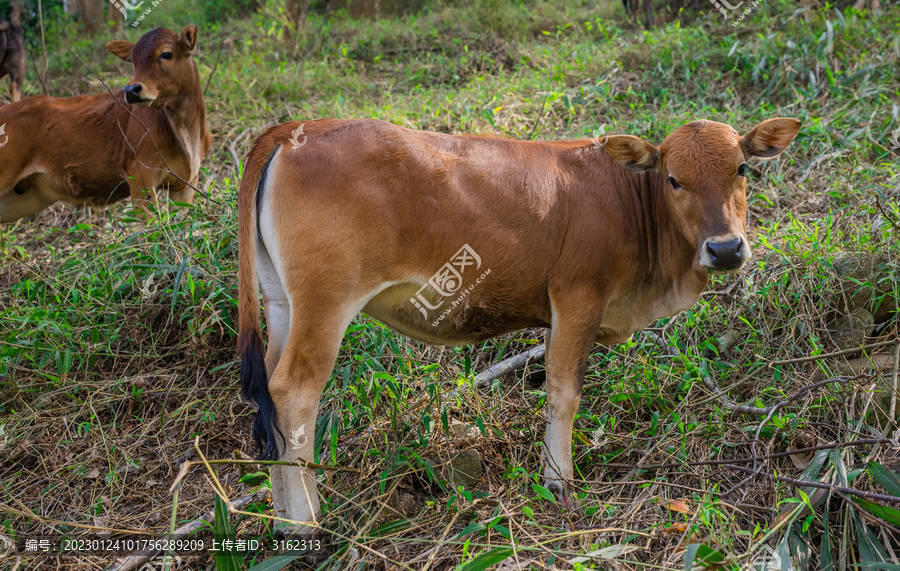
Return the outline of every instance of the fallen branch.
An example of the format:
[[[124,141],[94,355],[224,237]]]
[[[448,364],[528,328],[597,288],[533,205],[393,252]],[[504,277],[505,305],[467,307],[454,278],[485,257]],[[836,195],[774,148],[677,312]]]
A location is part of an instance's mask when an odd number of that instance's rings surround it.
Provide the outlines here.
[[[793,393],[785,400],[779,402],[771,407],[767,415],[759,425],[755,433],[751,446],[751,450],[753,454],[753,467],[755,471],[757,467],[757,461],[756,446],[759,440],[759,436],[763,428],[776,412],[794,400],[802,394],[829,383],[835,382],[844,383],[864,377],[870,377],[872,374],[862,374],[849,377],[838,377],[818,382],[802,387]]]
[[[680,356],[680,352],[677,347],[667,345],[665,342],[660,336],[653,332],[648,330],[644,330],[643,333],[653,341],[667,355],[662,358],[671,358]]]
[[[139,551],[125,557],[111,567],[108,571],[130,571],[135,569],[158,556],[163,551],[160,549],[148,549]],[[183,526],[175,530],[173,536],[166,536],[170,539],[184,539],[188,538],[199,529],[210,524],[214,519],[214,511],[210,511],[199,518],[190,522]],[[233,500],[231,503],[236,509],[240,509],[254,501],[257,496],[266,493],[266,490],[261,490],[256,493]]]
[[[594,465],[610,468],[627,469],[639,468],[643,470],[653,470],[672,469],[693,466],[714,466],[728,464],[738,464],[749,463],[753,461],[752,456],[733,459],[701,461],[677,462],[644,466],[639,466],[634,464],[614,463],[599,463]],[[826,444],[761,456],[762,460],[768,460],[823,450],[841,448],[858,445],[891,444],[895,441],[885,438],[872,438]]]
[[[769,362],[770,367],[781,365],[800,363],[824,359],[826,358],[840,356],[865,350],[881,347],[895,343],[897,343],[897,338],[885,341],[877,342],[871,344],[820,355],[803,357],[799,358]]]
[[[802,387],[796,391],[785,400],[769,407],[765,417],[756,430],[751,446],[753,465],[750,475],[721,494],[725,496],[729,495],[753,478],[756,474],[760,473],[762,465],[758,465],[758,456],[756,450],[756,446],[759,440],[759,436],[764,425],[769,421],[776,411],[785,406],[800,395],[819,386],[832,382],[848,382],[867,375],[859,375],[852,377],[840,377],[819,382]]]
[[[813,482],[772,474],[765,472],[758,473],[772,480],[804,487],[809,487],[828,490],[832,492],[837,492],[867,499],[885,501],[895,503],[900,503],[900,497],[870,492],[818,482]],[[740,466],[725,464],[724,467],[745,473],[754,473],[752,469]]]
[[[475,376],[473,380],[473,385],[477,387],[483,387],[488,385],[492,381],[511,372],[524,368],[529,362],[542,360],[545,356],[545,344],[540,344],[524,352],[503,360],[493,365],[481,373]]]
[[[859,515],[875,523],[896,534],[900,534],[900,530],[894,525],[876,516],[865,509],[859,509],[858,511]],[[853,505],[852,499],[847,497],[847,496],[839,491],[835,492],[848,504]]]

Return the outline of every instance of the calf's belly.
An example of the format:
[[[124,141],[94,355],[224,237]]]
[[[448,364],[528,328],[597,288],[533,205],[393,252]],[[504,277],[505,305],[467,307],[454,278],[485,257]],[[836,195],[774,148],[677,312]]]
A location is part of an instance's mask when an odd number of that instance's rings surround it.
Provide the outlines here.
[[[457,346],[481,342],[503,334],[529,327],[548,327],[546,321],[535,316],[531,312],[513,308],[514,304],[500,304],[485,295],[479,295],[476,287],[469,291],[461,291],[447,297],[421,296],[422,286],[414,283],[401,283],[389,287],[370,300],[362,311],[400,333],[413,339],[436,345]]]

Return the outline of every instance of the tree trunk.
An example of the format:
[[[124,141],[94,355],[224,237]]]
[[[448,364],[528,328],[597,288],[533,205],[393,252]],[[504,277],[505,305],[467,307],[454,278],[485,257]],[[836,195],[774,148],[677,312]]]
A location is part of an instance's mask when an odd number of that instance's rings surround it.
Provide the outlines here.
[[[305,31],[308,9],[308,0],[287,0],[286,9],[287,7],[287,15],[291,25],[295,31],[300,32]],[[285,33],[286,37],[289,33],[289,28],[285,27]]]
[[[84,26],[85,31],[89,34],[93,35],[97,33],[104,14],[104,4],[107,0],[69,0],[65,5],[65,11],[70,14],[78,17],[79,22]]]
[[[21,17],[23,10],[23,0],[12,0],[11,7],[10,22],[17,27],[21,26]]]
[[[125,16],[119,7],[124,5],[120,0],[116,2],[117,5],[110,1],[106,1],[108,8],[108,16],[107,20],[113,22],[112,28],[114,32],[120,31],[125,20]]]

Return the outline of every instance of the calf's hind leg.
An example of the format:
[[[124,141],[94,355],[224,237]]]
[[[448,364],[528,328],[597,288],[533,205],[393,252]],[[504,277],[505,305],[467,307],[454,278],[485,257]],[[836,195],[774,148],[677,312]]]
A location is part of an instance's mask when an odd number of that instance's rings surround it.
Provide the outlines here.
[[[330,376],[345,330],[359,308],[327,303],[327,299],[307,300],[298,304],[296,299],[292,302],[290,331],[286,343],[269,381],[268,389],[276,412],[276,424],[285,440],[278,459],[289,462],[314,461],[314,437],[318,405],[321,393]],[[298,522],[315,522],[320,513],[314,470],[305,466],[272,466],[273,499],[281,517]],[[312,532],[313,527],[296,524],[281,528],[287,534]],[[310,287],[310,291],[325,291]],[[281,438],[276,434],[276,438],[281,445]]]
[[[271,378],[276,370],[290,333],[290,304],[277,272],[266,249],[261,247],[257,252],[257,270],[262,293],[268,337],[265,359],[265,366],[267,373],[267,378]],[[270,482],[272,487],[273,498],[285,498],[281,467],[273,464],[270,468]],[[280,499],[274,502],[277,517],[287,518],[286,510]],[[276,442],[279,437],[276,433]]]

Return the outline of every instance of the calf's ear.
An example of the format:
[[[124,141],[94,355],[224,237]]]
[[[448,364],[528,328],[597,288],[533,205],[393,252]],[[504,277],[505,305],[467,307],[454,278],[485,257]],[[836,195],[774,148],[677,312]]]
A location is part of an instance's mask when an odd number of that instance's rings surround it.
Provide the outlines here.
[[[659,149],[641,138],[629,135],[609,135],[599,143],[606,149],[612,159],[618,164],[629,171],[638,172],[650,169],[656,169],[660,163],[660,156]]]
[[[130,42],[122,40],[115,40],[107,43],[106,47],[108,51],[125,61],[132,62],[131,51],[134,45]]]
[[[193,24],[189,24],[181,31],[181,43],[186,53],[189,54],[193,52],[196,45],[197,34],[198,30],[197,26]]]
[[[802,122],[793,118],[773,118],[762,122],[741,139],[741,145],[745,158],[755,157],[766,158],[774,157],[781,153],[792,141],[799,131]]]

